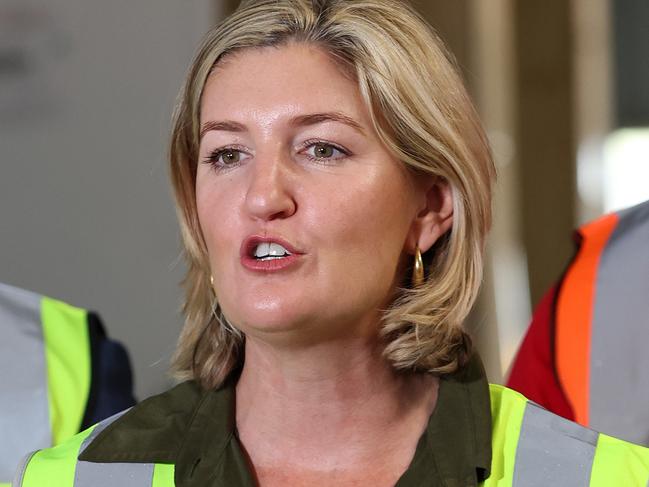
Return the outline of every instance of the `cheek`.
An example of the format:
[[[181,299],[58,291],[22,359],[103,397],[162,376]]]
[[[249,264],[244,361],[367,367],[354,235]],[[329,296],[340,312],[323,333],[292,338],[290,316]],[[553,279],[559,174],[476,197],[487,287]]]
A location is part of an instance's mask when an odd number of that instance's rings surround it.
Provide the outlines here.
[[[409,191],[405,184],[400,180],[399,175],[388,173],[388,175],[380,174],[352,186],[346,190],[337,200],[340,206],[338,213],[346,218],[341,219],[341,227],[352,234],[356,234],[359,238],[368,239],[377,238],[376,245],[380,247],[382,243],[388,243],[401,240],[412,219],[412,204],[408,199]]]
[[[326,207],[328,212],[319,219],[334,252],[338,251],[340,264],[368,276],[383,280],[393,278],[400,261],[414,212],[408,187],[400,178],[399,174],[389,176],[382,174],[381,177],[370,178],[345,187],[340,187],[331,193]]]
[[[212,233],[214,227],[213,216],[213,196],[206,190],[205,185],[197,181],[196,190],[196,204],[198,220],[202,234],[209,251],[213,240]]]
[[[227,237],[233,234],[234,223],[233,206],[228,200],[227,187],[210,180],[208,174],[202,180],[198,173],[196,187],[196,203],[198,220],[208,253],[210,261],[214,267],[217,263],[217,256],[223,255]]]

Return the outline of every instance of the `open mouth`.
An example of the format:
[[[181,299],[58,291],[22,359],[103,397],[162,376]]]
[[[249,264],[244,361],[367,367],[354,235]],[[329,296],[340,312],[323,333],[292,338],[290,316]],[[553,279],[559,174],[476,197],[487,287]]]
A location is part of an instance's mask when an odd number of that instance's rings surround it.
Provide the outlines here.
[[[279,237],[266,236],[250,236],[243,241],[240,251],[241,262],[244,267],[252,271],[266,273],[286,270],[295,268],[304,260],[300,258],[305,254],[299,248],[293,247],[291,243]]]
[[[280,259],[292,255],[286,248],[279,244],[274,242],[259,242],[253,249],[252,256],[257,260],[264,261]]]

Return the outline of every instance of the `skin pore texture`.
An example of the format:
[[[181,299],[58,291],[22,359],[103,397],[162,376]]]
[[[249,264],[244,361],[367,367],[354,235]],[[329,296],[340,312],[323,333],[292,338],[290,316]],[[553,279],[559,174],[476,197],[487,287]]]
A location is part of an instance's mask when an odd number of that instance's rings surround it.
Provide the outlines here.
[[[214,289],[227,320],[246,335],[244,366],[236,388],[236,423],[239,436],[260,486],[353,485],[393,486],[407,468],[436,403],[438,380],[431,375],[396,373],[381,355],[383,346],[379,338],[381,310],[388,306],[417,245],[425,252],[452,224],[452,195],[447,183],[433,178],[415,178],[385,149],[375,132],[357,86],[323,50],[311,45],[293,43],[282,46],[243,50],[223,58],[206,83],[201,106],[201,140],[196,185],[197,210],[214,280]],[[268,243],[277,243],[281,257],[256,258]]]

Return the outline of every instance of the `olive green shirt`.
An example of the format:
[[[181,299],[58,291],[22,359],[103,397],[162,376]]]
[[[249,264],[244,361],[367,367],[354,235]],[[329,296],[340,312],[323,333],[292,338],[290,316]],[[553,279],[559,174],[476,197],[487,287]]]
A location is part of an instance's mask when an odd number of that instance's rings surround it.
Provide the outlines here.
[[[235,422],[235,404],[234,379],[227,381],[220,389],[204,391],[195,382],[185,382],[162,394],[148,399],[129,411],[99,434],[79,458],[84,461],[101,462],[175,463],[175,483],[177,487],[255,486],[254,474],[238,439]],[[441,379],[437,403],[426,430],[420,438],[411,464],[398,481],[396,487],[446,486],[473,486],[488,476],[491,462],[491,420],[489,390],[480,359],[476,355],[461,372]]]

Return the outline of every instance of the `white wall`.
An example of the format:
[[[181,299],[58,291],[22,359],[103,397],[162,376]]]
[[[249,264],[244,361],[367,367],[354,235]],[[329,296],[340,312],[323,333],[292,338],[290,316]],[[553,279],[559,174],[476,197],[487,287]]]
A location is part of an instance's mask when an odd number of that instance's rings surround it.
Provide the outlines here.
[[[179,311],[183,265],[179,258],[179,238],[167,175],[165,153],[174,99],[198,41],[217,15],[209,0],[153,0],[93,2],[82,0],[0,0],[0,280],[99,311],[111,335],[128,345],[134,365],[137,395],[141,398],[164,389],[168,383],[165,373],[181,323]]]

